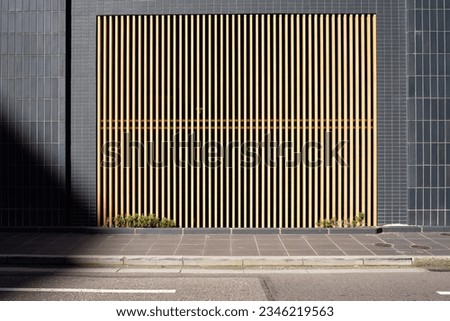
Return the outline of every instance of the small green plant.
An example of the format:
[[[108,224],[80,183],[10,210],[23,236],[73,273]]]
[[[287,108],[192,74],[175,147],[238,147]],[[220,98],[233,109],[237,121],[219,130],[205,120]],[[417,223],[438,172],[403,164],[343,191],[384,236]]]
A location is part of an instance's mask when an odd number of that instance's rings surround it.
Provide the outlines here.
[[[319,221],[316,223],[316,227],[325,228],[336,228],[338,227],[343,228],[356,227],[360,227],[365,226],[365,213],[361,212],[351,221],[351,222],[346,219],[342,220],[338,220],[334,217],[328,220],[323,220]]]
[[[337,222],[335,218],[333,218],[329,220],[324,220],[318,221],[316,225],[317,227],[326,228],[333,228],[337,226]]]
[[[176,226],[175,221],[170,219],[164,218],[162,218],[159,224],[160,227],[163,228],[172,228]]]
[[[364,212],[360,212],[352,221],[352,227],[358,227],[365,226],[365,214]]]
[[[114,227],[142,228],[169,227],[176,227],[175,221],[164,218],[160,221],[159,218],[152,214],[148,215],[140,214],[135,214],[133,215],[119,215],[114,218]],[[109,222],[107,222],[105,226],[108,226]]]

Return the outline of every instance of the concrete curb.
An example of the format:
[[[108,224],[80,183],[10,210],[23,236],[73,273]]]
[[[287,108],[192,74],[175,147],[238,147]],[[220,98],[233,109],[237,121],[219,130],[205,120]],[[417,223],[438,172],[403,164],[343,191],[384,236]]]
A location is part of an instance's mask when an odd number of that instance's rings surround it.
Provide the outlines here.
[[[165,268],[239,268],[237,269],[276,267],[282,268],[305,267],[328,267],[332,266],[347,267],[362,267],[366,266],[370,267],[381,266],[426,266],[439,264],[445,266],[450,266],[450,256],[428,256],[424,257],[402,256],[349,256],[345,257],[339,256],[311,256],[303,257],[299,256],[285,257],[275,257],[271,256],[261,257],[253,256],[249,257],[193,256],[99,256],[85,255],[63,256],[41,255],[0,255],[0,265],[30,265],[75,266],[106,266],[149,267],[158,269]]]

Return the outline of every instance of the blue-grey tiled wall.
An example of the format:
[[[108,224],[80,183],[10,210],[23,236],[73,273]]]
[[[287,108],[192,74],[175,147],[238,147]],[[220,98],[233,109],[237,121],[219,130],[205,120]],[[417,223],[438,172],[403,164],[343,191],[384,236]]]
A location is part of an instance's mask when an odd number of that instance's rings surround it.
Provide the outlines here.
[[[450,0],[407,0],[408,92],[407,109],[408,115],[408,224],[450,226],[450,76]]]
[[[0,226],[65,225],[65,219],[66,164],[65,124],[65,68],[66,0],[0,0],[0,171]]]

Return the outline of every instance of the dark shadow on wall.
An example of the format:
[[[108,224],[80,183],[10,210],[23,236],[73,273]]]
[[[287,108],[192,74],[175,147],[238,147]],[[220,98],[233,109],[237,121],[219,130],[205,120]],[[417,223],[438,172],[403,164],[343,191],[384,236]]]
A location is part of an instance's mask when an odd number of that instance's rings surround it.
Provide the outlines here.
[[[45,123],[39,115],[47,112],[47,108],[41,104],[45,97],[31,99],[30,115],[26,115],[25,108],[22,114],[22,99],[32,96],[23,86],[18,92],[14,86],[10,86],[11,78],[2,78],[0,104],[0,227],[87,225],[95,224],[95,214],[91,218],[82,199],[72,196],[70,186],[71,176],[70,150],[71,98],[70,94],[71,78],[71,1],[67,0],[65,6],[66,25],[65,34],[65,72],[61,74],[65,79],[65,96],[57,96],[61,103],[57,108],[57,115],[45,116]],[[43,82],[42,77],[29,75],[25,72],[24,76],[33,78],[36,82]],[[70,213],[80,213],[78,220],[73,220]],[[63,121],[58,114],[62,111],[66,111]]]
[[[39,137],[35,137],[36,142],[25,143],[21,141],[27,134],[21,133],[15,134],[18,128],[27,132],[36,130],[37,123],[19,124],[1,122],[0,127],[0,146],[1,150],[0,159],[0,226],[6,227],[11,226],[61,226],[66,225],[66,194],[64,173],[59,165],[55,160],[58,156],[57,144],[38,142]]]

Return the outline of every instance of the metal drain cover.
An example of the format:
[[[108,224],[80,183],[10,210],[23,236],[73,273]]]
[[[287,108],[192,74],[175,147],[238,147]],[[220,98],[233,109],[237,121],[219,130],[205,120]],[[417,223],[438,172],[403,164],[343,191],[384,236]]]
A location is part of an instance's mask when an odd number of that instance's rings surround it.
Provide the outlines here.
[[[389,247],[393,247],[393,244],[388,243],[384,243],[380,242],[381,243],[375,243],[374,245],[378,247],[383,247],[387,248]]]
[[[427,250],[432,248],[430,246],[422,245],[418,245],[414,244],[409,247],[416,249],[420,249]]]

